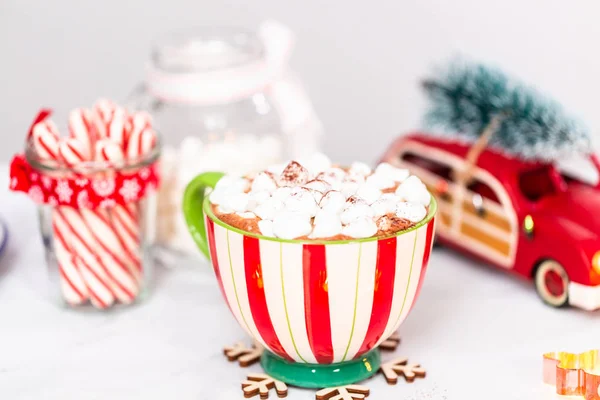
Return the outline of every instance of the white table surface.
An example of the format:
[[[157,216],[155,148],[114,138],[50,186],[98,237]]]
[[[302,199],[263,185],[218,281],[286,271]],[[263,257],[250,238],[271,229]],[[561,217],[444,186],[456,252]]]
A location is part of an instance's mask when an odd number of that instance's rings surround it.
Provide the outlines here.
[[[151,297],[141,305],[120,311],[104,313],[83,313],[60,308],[45,297],[46,273],[34,205],[22,194],[7,193],[6,166],[0,169],[0,216],[9,224],[10,234],[8,249],[0,261],[0,399],[243,399],[239,385],[248,371],[260,371],[258,364],[245,370],[227,362],[222,355],[223,346],[245,338],[221,298],[208,263],[184,263],[172,269],[158,268],[156,286]],[[531,400],[556,398],[552,391],[541,382],[541,354],[553,350],[581,351],[600,346],[600,313],[587,313],[574,309],[554,310],[543,305],[536,296],[532,286],[493,268],[479,264],[445,249],[436,248],[433,254],[421,296],[411,314],[401,328],[402,344],[393,354],[383,354],[384,359],[403,355],[427,368],[427,378],[408,385],[402,381],[396,386],[388,386],[381,375],[364,382],[371,390],[371,399],[442,399]],[[314,399],[314,391],[290,388],[288,400]]]

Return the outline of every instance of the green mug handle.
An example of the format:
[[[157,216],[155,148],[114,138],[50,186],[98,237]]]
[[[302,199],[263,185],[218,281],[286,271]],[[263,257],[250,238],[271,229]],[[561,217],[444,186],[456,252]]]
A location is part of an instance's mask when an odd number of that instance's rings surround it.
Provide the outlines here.
[[[203,208],[206,188],[213,188],[225,173],[219,172],[205,172],[195,177],[187,186],[184,193],[182,208],[187,227],[193,239],[200,250],[209,260],[210,258],[205,227],[205,217]]]

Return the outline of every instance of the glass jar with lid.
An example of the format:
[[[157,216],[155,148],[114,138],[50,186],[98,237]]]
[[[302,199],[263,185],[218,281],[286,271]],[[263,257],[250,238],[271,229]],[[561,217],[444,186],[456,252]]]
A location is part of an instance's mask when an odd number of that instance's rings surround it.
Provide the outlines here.
[[[276,22],[270,21],[262,24],[257,32],[228,28],[207,28],[191,30],[169,35],[156,42],[147,67],[145,82],[131,95],[130,104],[133,108],[146,110],[151,113],[156,127],[162,132],[164,140],[162,167],[163,183],[159,197],[158,240],[163,246],[188,254],[199,254],[189,236],[182,215],[180,205],[184,187],[196,174],[211,170],[218,170],[233,174],[248,174],[292,157],[303,157],[318,151],[321,125],[300,82],[289,68],[288,63],[293,43],[293,35],[287,28]]]

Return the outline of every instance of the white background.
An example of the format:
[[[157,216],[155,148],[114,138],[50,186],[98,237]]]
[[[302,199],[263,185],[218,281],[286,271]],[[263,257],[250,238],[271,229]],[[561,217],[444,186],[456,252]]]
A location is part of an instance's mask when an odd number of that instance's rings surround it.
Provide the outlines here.
[[[501,1],[467,0],[371,1],[333,0],[322,1],[234,0],[172,0],[164,1],[128,0],[74,1],[0,0],[0,135],[5,141],[0,148],[0,159],[5,159],[22,146],[23,135],[40,106],[52,106],[62,115],[75,106],[92,103],[100,95],[122,100],[141,78],[144,64],[154,38],[175,29],[207,25],[228,25],[255,28],[263,19],[274,18],[287,24],[297,33],[297,47],[291,64],[303,79],[327,130],[325,150],[340,163],[356,160],[375,161],[395,135],[418,127],[424,101],[416,83],[433,68],[458,53],[499,66],[561,100],[567,108],[583,119],[594,132],[600,130],[600,106],[597,98],[600,87],[600,2],[593,0],[505,0]]]
[[[5,160],[21,146],[25,131],[39,106],[52,106],[60,113],[104,95],[121,100],[140,79],[153,37],[176,28],[201,25],[239,25],[254,29],[265,18],[276,18],[292,27],[299,41],[291,64],[303,79],[327,131],[324,148],[338,161],[375,160],[395,135],[417,127],[423,104],[416,82],[436,64],[459,52],[481,60],[493,62],[529,82],[539,85],[584,119],[595,133],[600,127],[598,92],[600,88],[600,2],[591,0],[497,1],[466,0],[368,1],[341,0],[290,2],[270,0],[236,1],[32,1],[0,0],[0,158]],[[142,306],[124,313],[85,316],[61,311],[41,295],[39,281],[44,280],[43,258],[35,224],[35,209],[25,198],[0,191],[0,212],[12,227],[11,247],[0,264],[0,397],[8,399],[143,399],[241,399],[239,384],[245,372],[228,365],[219,354],[222,346],[243,337],[219,296],[209,272],[185,268],[162,273],[154,297]],[[403,344],[398,353],[426,366],[429,377],[411,386],[388,387],[379,380],[370,381],[373,399],[553,399],[553,395],[541,383],[541,353],[559,349],[579,351],[600,345],[600,316],[571,309],[556,311],[541,305],[532,288],[500,271],[482,266],[445,250],[435,250],[420,301],[402,328]],[[290,399],[314,399],[310,391],[291,391]]]

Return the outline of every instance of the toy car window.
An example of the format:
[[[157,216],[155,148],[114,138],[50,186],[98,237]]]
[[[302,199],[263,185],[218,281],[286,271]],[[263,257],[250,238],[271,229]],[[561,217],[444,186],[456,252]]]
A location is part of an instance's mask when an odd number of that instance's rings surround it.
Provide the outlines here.
[[[543,197],[552,194],[556,192],[556,187],[550,175],[550,167],[546,166],[527,171],[521,173],[519,177],[519,187],[524,196],[531,201],[537,201]]]
[[[568,184],[574,181],[590,185],[595,187],[600,181],[599,171],[592,162],[589,157],[571,157],[558,160],[556,165],[564,179]]]
[[[480,195],[485,199],[498,203],[500,202],[496,194],[491,187],[484,183],[478,180],[474,180],[467,186],[468,190]]]
[[[427,170],[449,181],[453,180],[451,176],[451,167],[434,160],[422,156],[412,152],[408,152],[402,155],[402,160]]]

